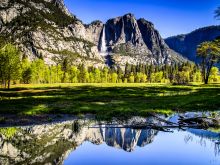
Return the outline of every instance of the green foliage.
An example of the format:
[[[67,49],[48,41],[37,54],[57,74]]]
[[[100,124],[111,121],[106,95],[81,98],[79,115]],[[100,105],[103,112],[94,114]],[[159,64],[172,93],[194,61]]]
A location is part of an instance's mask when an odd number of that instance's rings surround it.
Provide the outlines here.
[[[24,58],[26,59],[23,59],[21,67],[22,72],[21,75],[21,83],[27,84],[31,83],[32,74],[33,74],[31,67],[31,64],[28,59]]]
[[[132,71],[129,77],[129,81],[130,83],[134,83],[135,78],[133,73]]]
[[[78,83],[78,78],[77,78],[79,74],[79,71],[77,67],[73,66],[74,67],[71,67],[69,75],[70,75],[69,79],[70,77],[70,82],[73,83]]]
[[[49,66],[45,64],[43,60],[39,59],[31,62],[26,59],[22,60],[21,75],[20,82],[25,84],[56,83],[168,83],[183,84],[187,84],[191,82],[202,82],[201,74],[202,76],[199,66],[189,63],[178,65],[164,66],[160,67],[151,65],[139,65],[135,66],[133,65],[127,64],[124,71],[120,68],[111,68],[103,67],[105,68],[86,67],[83,65],[75,66],[73,65],[76,54],[66,52],[60,57],[53,60],[56,61],[56,65]],[[211,82],[216,82],[220,81],[219,76],[219,72],[214,68],[211,74]]]
[[[48,83],[48,76],[47,78],[48,74],[47,76],[48,70],[48,66],[46,65],[45,64],[43,60],[39,59],[37,60],[32,63],[31,64],[31,69],[30,67],[31,73],[31,82],[34,83],[38,84],[41,83]]]
[[[205,42],[199,45],[197,49],[197,54],[201,59],[202,72],[203,76],[203,80],[205,84],[208,84],[210,75],[212,68],[215,64],[220,62],[220,41],[218,40],[213,41]]]
[[[111,83],[117,83],[118,77],[117,73],[113,73],[109,76],[111,76]]]
[[[34,61],[30,61],[26,58],[20,60],[20,54],[18,50],[12,45],[8,44],[1,49],[0,54],[0,69],[1,81],[3,85],[11,84],[11,81],[20,83],[29,84],[66,83],[166,83],[183,84],[187,84],[191,82],[202,82],[202,77],[201,68],[197,65],[191,63],[187,63],[161,66],[147,65],[140,64],[135,66],[135,65],[126,64],[124,71],[120,67],[114,68],[116,67],[111,68],[103,67],[105,68],[85,67],[84,65],[74,66],[75,60],[79,55],[75,53],[65,50],[58,52],[52,52],[55,53],[63,54],[54,58],[56,64],[50,66],[45,64],[42,59],[38,59]],[[210,82],[216,82],[220,81],[219,77],[219,72],[217,68],[213,68],[210,73],[211,75]],[[10,79],[8,79],[8,75],[10,75]]]
[[[11,81],[15,81],[20,79],[21,67],[20,53],[16,47],[11,44],[7,44],[2,48],[0,50],[0,80],[2,84],[5,88],[10,88]]]
[[[13,127],[9,127],[11,128],[0,128],[0,134],[4,135],[7,139],[9,139],[13,137],[17,132],[17,128]]]
[[[219,81],[219,68],[215,67],[213,67],[210,72],[210,82],[214,83]]]

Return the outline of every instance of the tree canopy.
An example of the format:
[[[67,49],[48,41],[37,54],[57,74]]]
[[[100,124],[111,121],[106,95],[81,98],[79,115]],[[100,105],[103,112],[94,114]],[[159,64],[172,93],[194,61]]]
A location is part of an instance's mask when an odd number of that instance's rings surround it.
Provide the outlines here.
[[[10,88],[11,81],[16,80],[18,80],[20,76],[21,61],[20,60],[20,53],[18,49],[13,45],[9,43],[10,44],[7,44],[3,47],[0,50],[0,76],[2,84],[5,88]]]
[[[207,84],[208,84],[210,74],[211,70],[214,65],[215,64],[219,62],[220,58],[220,41],[218,40],[214,40],[216,41],[212,41],[204,42],[198,46],[197,51],[197,55],[202,59],[201,63],[202,69],[203,79],[206,85]]]

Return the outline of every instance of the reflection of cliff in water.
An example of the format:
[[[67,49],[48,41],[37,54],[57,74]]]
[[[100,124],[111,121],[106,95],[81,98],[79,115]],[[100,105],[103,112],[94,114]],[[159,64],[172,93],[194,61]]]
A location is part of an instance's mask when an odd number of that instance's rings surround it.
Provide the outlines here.
[[[147,129],[149,130],[134,130],[127,128],[88,128],[89,125],[92,125],[96,122],[86,121],[79,121],[79,129],[75,129],[75,122],[67,122],[56,124],[41,125],[37,126],[14,128],[12,132],[11,129],[5,128],[0,129],[0,164],[8,165],[11,164],[47,164],[45,163],[54,164],[62,164],[65,159],[71,151],[76,149],[76,147],[80,145],[85,141],[89,141],[94,144],[101,144],[105,142],[107,145],[125,150],[126,151],[133,151],[137,145],[142,147],[151,142],[152,142],[155,135],[158,131]]]
[[[45,164],[63,164],[63,161],[66,159],[70,152],[74,150],[79,146],[85,141],[88,141],[94,144],[100,144],[105,143],[109,146],[121,149],[128,152],[134,151],[136,148],[136,146],[143,147],[153,142],[154,138],[158,133],[158,131],[151,129],[147,129],[139,130],[127,128],[121,128],[111,127],[104,127],[98,126],[98,128],[89,128],[89,126],[93,126],[97,123],[95,121],[87,120],[80,120],[77,122],[71,121],[60,123],[34,126],[15,128],[0,128],[0,164],[6,165],[17,164],[38,164],[36,165]],[[219,140],[219,134],[208,131],[191,129],[186,130],[193,134],[194,134],[204,140],[208,139],[215,140]],[[185,142],[190,142],[190,137],[185,137]],[[218,148],[219,147],[215,147],[215,152],[217,153]]]
[[[142,130],[135,130],[128,128],[104,128],[105,130],[105,134],[103,138],[103,139],[108,146],[113,146],[113,147],[122,149],[126,151],[130,152],[134,150],[136,146],[144,147],[146,145],[152,142],[155,135],[156,135],[157,131],[155,130],[150,129]]]

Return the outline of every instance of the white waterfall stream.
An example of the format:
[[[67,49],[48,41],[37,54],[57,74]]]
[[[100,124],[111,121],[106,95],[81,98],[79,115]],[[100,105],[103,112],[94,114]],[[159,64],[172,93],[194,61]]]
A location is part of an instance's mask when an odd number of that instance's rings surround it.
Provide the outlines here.
[[[106,40],[105,29],[105,25],[103,28],[101,42],[100,50],[100,54],[103,56],[107,56],[108,54],[108,52],[106,44]]]

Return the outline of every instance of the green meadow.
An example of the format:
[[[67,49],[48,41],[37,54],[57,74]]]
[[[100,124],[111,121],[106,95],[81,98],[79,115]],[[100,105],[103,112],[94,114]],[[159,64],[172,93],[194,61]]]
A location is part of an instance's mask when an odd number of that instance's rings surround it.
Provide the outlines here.
[[[192,84],[188,86],[173,86],[165,84],[112,84],[64,84],[26,85],[20,85],[12,86],[11,90],[0,89],[1,100],[0,103],[0,114],[7,114],[31,115],[42,114],[72,114],[76,115],[93,114],[99,116],[114,117],[112,116],[146,115],[150,112],[162,113],[166,113],[192,111],[204,111],[208,110],[212,111],[220,109],[220,84],[202,85],[196,84]]]

